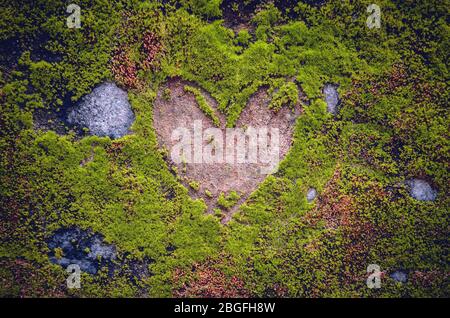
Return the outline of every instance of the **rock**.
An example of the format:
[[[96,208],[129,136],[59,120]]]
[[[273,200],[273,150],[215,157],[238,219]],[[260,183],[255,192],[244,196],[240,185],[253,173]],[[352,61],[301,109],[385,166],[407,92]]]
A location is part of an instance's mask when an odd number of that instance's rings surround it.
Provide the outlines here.
[[[316,189],[312,188],[310,188],[307,193],[306,198],[307,196],[307,201],[309,202],[313,201],[316,197],[317,196],[317,192]]]
[[[410,179],[412,180],[407,180],[405,183],[409,186],[410,190],[410,195],[415,199],[421,201],[433,201],[436,199],[437,195],[437,191],[432,188],[429,183],[423,180],[419,179]]]
[[[389,276],[393,279],[398,282],[405,283],[407,282],[407,274],[405,272],[401,271],[395,271]]]
[[[323,89],[323,93],[325,97],[325,101],[327,104],[327,110],[334,115],[336,115],[338,110],[337,105],[338,107],[339,101],[339,96],[337,90],[338,85],[330,84],[326,84]]]
[[[94,234],[84,230],[75,227],[58,229],[50,238],[47,242],[48,248],[50,249],[49,256],[50,261],[65,267],[71,264],[78,264],[82,271],[92,274],[96,274],[99,268],[104,265],[111,265],[112,260],[116,259],[116,248],[112,245],[104,243],[103,238],[100,234]],[[58,257],[55,252],[58,247],[63,252],[61,257]]]
[[[99,136],[108,136],[112,138],[119,138],[127,134],[131,125],[134,121],[135,117],[131,109],[127,93],[115,84],[110,82],[106,82],[95,88],[90,94],[84,96],[81,100],[69,113],[67,119],[68,123],[74,125],[87,128],[91,134]]]

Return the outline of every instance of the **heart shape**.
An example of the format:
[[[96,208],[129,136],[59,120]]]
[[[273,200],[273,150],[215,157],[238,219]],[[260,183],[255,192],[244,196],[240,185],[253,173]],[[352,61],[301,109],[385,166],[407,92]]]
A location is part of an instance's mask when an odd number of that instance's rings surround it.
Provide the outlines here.
[[[221,194],[228,194],[235,190],[240,196],[232,206],[225,208],[225,214],[221,221],[225,223],[230,220],[232,215],[239,207],[267,176],[264,171],[268,164],[261,161],[246,163],[236,161],[230,162],[226,161],[209,163],[195,163],[191,160],[187,162],[176,162],[168,156],[169,166],[174,167],[182,183],[190,189],[190,193],[193,198],[203,198],[208,207],[208,212],[212,212],[214,208],[219,206],[217,201]],[[180,141],[173,138],[173,132],[181,128],[187,129],[193,132],[193,123],[200,123],[204,131],[215,127],[214,122],[199,108],[198,103],[194,94],[185,90],[185,85],[199,89],[221,123],[217,125],[223,135],[223,149],[226,149],[226,137],[229,132],[225,127],[226,119],[224,115],[217,111],[217,102],[206,92],[200,89],[197,85],[178,78],[170,78],[159,90],[153,106],[153,123],[157,136],[159,147],[170,151]],[[293,130],[296,119],[302,112],[298,102],[293,108],[283,107],[275,112],[269,108],[270,97],[265,88],[261,88],[250,97],[235,126],[246,130],[250,127],[257,129],[266,128],[270,129],[277,128],[279,133],[278,144],[278,160],[281,161],[287,154],[292,144]],[[194,141],[192,138],[191,146],[193,157],[195,149]],[[209,141],[202,139],[202,146],[206,147]]]

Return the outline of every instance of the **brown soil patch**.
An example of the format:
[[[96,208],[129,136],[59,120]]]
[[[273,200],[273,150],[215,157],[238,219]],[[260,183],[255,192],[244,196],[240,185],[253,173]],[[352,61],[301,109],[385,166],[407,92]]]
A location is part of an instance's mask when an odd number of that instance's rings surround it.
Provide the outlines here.
[[[191,197],[204,199],[208,207],[208,212],[212,212],[217,205],[217,199],[222,192],[227,194],[231,191],[236,191],[242,196],[234,207],[224,211],[223,223],[227,222],[235,211],[268,175],[260,173],[260,169],[268,166],[261,163],[235,163],[185,163],[175,164],[171,159],[170,152],[173,146],[178,143],[178,140],[172,140],[172,132],[179,127],[186,127],[192,133],[194,120],[201,120],[203,130],[214,127],[212,122],[199,108],[193,94],[184,91],[184,85],[197,86],[195,84],[184,81],[178,78],[173,78],[160,88],[154,103],[153,113],[154,127],[157,135],[159,146],[168,150],[168,160],[170,165],[176,168],[177,173],[184,185],[190,189]],[[291,147],[294,126],[296,119],[301,113],[300,104],[293,109],[284,107],[276,113],[268,108],[270,97],[265,89],[261,89],[249,99],[247,105],[236,124],[237,128],[260,127],[279,128],[279,157],[281,162]],[[220,127],[224,141],[223,149],[225,154],[226,131],[225,126],[225,116],[216,111],[221,123]],[[218,103],[208,94],[202,90],[203,94],[212,108],[216,109]],[[199,190],[194,190],[188,185],[192,181],[199,182]],[[209,141],[204,141],[203,146],[207,145]],[[211,195],[207,195],[204,191],[209,191]]]

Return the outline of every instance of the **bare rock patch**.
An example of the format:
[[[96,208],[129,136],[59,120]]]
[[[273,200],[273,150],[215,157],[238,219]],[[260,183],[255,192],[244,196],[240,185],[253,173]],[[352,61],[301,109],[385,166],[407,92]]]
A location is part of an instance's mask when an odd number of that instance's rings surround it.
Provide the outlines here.
[[[421,179],[410,179],[405,182],[409,189],[411,197],[412,197],[417,200],[422,201],[433,201],[436,199],[437,195],[437,190],[433,189],[430,184],[426,181]]]
[[[217,200],[222,193],[226,195],[236,190],[240,197],[235,206],[224,211],[223,223],[228,221],[239,206],[257,187],[268,175],[264,171],[267,165],[261,162],[251,163],[238,163],[237,158],[232,165],[226,162],[200,163],[186,162],[177,163],[172,160],[170,153],[179,140],[171,138],[173,131],[181,127],[187,128],[192,134],[194,122],[200,123],[203,131],[215,127],[210,119],[199,109],[194,95],[184,90],[185,85],[195,86],[196,85],[177,78],[172,78],[159,90],[153,108],[153,122],[160,148],[167,149],[169,163],[176,171],[182,182],[190,191],[191,196],[195,198],[203,198],[207,205],[209,213],[218,207]],[[261,88],[251,97],[236,123],[236,127],[245,132],[249,129],[276,128],[279,132],[279,162],[283,159],[291,147],[294,127],[297,118],[301,112],[299,103],[292,109],[285,107],[276,112],[268,108],[270,98],[266,89]],[[215,111],[220,121],[219,129],[223,137],[222,141],[214,140],[226,152],[226,140],[228,132],[225,126],[225,116],[217,111],[217,102],[206,92],[201,90],[208,103]],[[202,142],[202,147],[206,147],[211,141],[206,138]],[[190,145],[192,149],[192,157],[196,156],[192,138]],[[251,142],[246,138],[245,147]]]
[[[327,111],[334,115],[336,115],[338,111],[339,97],[337,89],[338,86],[334,84],[326,84],[323,89],[324,98],[327,105]]]
[[[90,94],[84,96],[81,100],[69,113],[67,117],[67,122],[72,125],[88,129],[90,134],[101,136],[108,136],[112,138],[119,138],[127,134],[135,118],[134,113],[132,112],[127,93],[112,82],[106,82],[96,87]]]
[[[56,231],[49,239],[47,243],[50,250],[49,255],[50,262],[66,267],[71,264],[75,264],[79,266],[81,270],[90,274],[96,274],[100,267],[105,266],[111,266],[113,260],[116,259],[116,250],[115,246],[103,242],[103,237],[99,234],[94,234],[76,227],[70,228],[63,228]]]

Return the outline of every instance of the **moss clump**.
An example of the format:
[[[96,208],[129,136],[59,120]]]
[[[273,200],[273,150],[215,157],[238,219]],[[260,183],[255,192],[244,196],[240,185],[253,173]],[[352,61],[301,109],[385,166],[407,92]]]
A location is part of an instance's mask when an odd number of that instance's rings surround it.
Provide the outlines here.
[[[213,209],[214,215],[214,216],[218,218],[220,220],[225,216],[223,212],[220,208],[215,208]]]
[[[62,249],[63,248],[58,248],[60,247],[54,249],[54,254],[57,259],[61,259],[64,255],[64,253]]]
[[[278,111],[281,107],[286,106],[293,108],[298,101],[298,94],[299,94],[297,86],[292,82],[288,82],[283,84],[280,88],[276,89],[272,96],[272,100],[269,104],[269,108],[273,109],[274,111]]]
[[[193,93],[195,97],[199,107],[204,113],[204,114],[212,120],[214,125],[217,127],[221,126],[220,125],[220,121],[219,119],[212,108],[208,103],[205,98],[200,91],[200,90],[194,87],[186,85],[183,89],[187,92]]]
[[[205,190],[205,194],[208,198],[212,198],[213,196],[213,194],[207,189]]]
[[[171,90],[169,88],[165,88],[163,92],[163,96],[164,100],[169,101],[170,101],[171,97]]]
[[[189,181],[188,185],[189,183],[189,185],[193,190],[198,191],[200,188],[200,183],[194,180],[190,180],[192,181]]]
[[[236,205],[240,198],[240,196],[236,191],[232,191],[227,195],[226,195],[223,193],[220,194],[217,201],[217,204],[221,207],[227,210]]]

